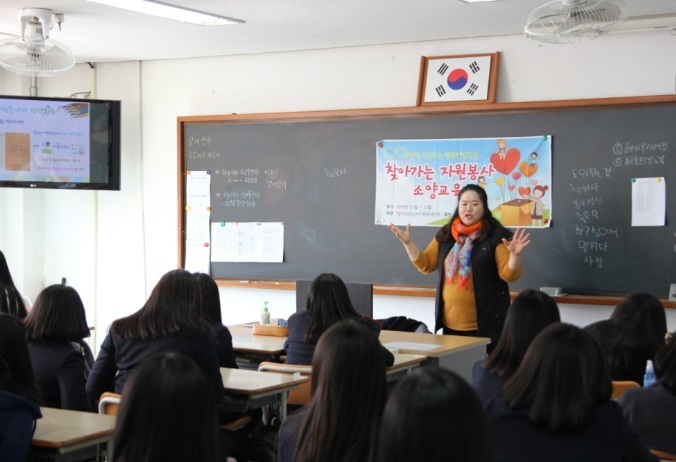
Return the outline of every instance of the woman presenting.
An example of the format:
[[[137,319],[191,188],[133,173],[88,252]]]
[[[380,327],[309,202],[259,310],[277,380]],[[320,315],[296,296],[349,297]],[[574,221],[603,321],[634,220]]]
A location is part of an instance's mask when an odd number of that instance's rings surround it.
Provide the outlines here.
[[[403,244],[413,265],[422,273],[427,274],[438,270],[438,286],[435,304],[435,332],[443,327],[443,334],[488,337],[492,339],[487,351],[492,351],[500,336],[510,299],[508,283],[516,280],[522,275],[521,254],[530,242],[530,235],[520,228],[513,234],[494,219],[488,206],[486,191],[478,185],[469,184],[461,189],[458,198],[458,205],[448,224],[441,228],[423,253],[411,239],[410,223],[404,231],[391,223],[388,227]]]

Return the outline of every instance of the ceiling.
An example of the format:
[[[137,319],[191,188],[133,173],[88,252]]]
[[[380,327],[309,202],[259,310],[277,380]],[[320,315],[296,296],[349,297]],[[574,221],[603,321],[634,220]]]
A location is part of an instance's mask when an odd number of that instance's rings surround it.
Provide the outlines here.
[[[69,46],[79,62],[107,62],[166,59],[262,53],[358,46],[475,37],[521,34],[529,11],[544,4],[547,0],[503,0],[490,3],[467,4],[456,0],[164,0],[164,2],[244,20],[246,24],[205,27],[154,17],[80,0],[1,0],[0,5],[0,32],[20,36],[20,26],[16,11],[21,8],[46,8],[65,16],[60,32],[55,25],[50,37]],[[633,18],[658,15],[676,28],[676,0],[626,0],[628,17]]]

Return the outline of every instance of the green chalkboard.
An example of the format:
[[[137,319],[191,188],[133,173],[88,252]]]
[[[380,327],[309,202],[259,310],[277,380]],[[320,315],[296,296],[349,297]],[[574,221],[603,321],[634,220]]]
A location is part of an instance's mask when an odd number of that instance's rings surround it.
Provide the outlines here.
[[[532,231],[533,243],[524,255],[524,275],[512,289],[560,286],[564,292],[579,294],[622,294],[641,290],[665,297],[670,284],[676,282],[676,232],[673,222],[676,211],[676,200],[667,200],[667,225],[658,227],[631,227],[631,178],[665,177],[668,197],[673,198],[674,166],[676,159],[676,97],[651,98],[637,98],[599,102],[499,104],[445,111],[425,109],[355,111],[336,113],[240,116],[179,117],[179,160],[182,175],[193,169],[211,172],[211,220],[215,222],[284,222],[285,235],[283,263],[212,263],[211,272],[215,277],[233,279],[310,279],[322,272],[334,272],[347,281],[402,285],[435,285],[436,275],[420,275],[411,265],[402,246],[383,225],[374,224],[376,142],[385,139],[478,138],[552,135],[552,227]],[[425,227],[413,228],[414,241],[423,249],[437,230]],[[185,237],[185,217],[181,218],[180,240]],[[178,181],[185,202],[185,176]],[[455,209],[456,197],[449,196],[448,209]]]

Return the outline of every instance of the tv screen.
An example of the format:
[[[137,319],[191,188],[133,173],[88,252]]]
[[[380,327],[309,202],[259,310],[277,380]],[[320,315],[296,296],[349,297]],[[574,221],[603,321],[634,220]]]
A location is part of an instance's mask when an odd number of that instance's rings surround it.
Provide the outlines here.
[[[0,96],[0,187],[76,189],[101,190],[120,190],[120,101],[94,100],[58,98]]]

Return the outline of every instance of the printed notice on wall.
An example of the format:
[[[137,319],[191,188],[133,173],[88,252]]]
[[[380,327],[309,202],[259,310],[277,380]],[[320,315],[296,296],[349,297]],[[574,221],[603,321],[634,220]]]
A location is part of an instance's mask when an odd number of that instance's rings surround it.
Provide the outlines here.
[[[210,190],[211,180],[210,173],[206,171],[191,171],[186,174],[186,221],[185,262],[184,269],[191,272],[197,272],[210,273],[209,257],[210,253],[210,241],[209,228],[211,204],[210,199]]]
[[[212,222],[211,227],[211,262],[282,262],[284,249],[284,222]]]
[[[651,178],[636,178],[632,179],[632,226],[665,226],[666,197],[666,186],[664,177],[653,177]]]

